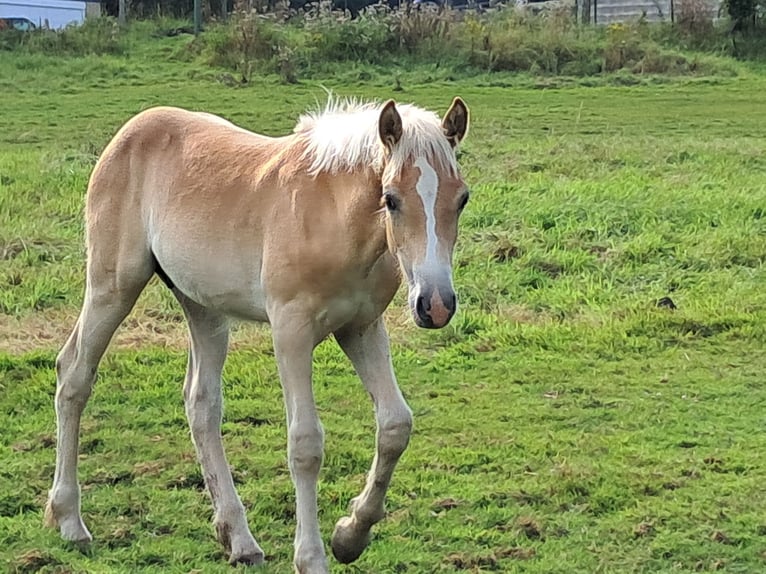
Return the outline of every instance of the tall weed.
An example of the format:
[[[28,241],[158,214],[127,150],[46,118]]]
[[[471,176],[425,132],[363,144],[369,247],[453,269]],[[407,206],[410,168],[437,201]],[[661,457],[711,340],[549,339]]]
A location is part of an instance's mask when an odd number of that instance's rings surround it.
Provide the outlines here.
[[[498,15],[487,22],[488,34],[487,50],[488,68],[494,71],[522,71],[540,74],[588,75],[601,72],[601,59],[600,52],[603,48],[603,39],[600,31],[594,28],[583,28],[576,25],[571,15],[559,9],[534,15],[509,9],[501,11]]]
[[[430,4],[418,7],[407,4],[401,9],[392,11],[389,20],[391,29],[398,43],[398,47],[410,54],[425,55],[429,53],[440,52],[444,54],[449,51],[456,36],[456,31],[465,27],[457,20],[455,12],[448,8],[440,8]]]
[[[396,38],[388,11],[369,8],[363,11],[358,18],[353,19],[344,12],[330,10],[330,4],[323,2],[318,11],[310,11],[304,17],[303,27],[308,37],[308,44],[312,49],[313,55],[321,61],[352,61],[368,63],[376,63],[388,61],[397,51]]]
[[[243,83],[249,82],[253,71],[276,72],[275,63],[280,52],[280,46],[284,44],[282,33],[276,25],[273,17],[261,14],[255,10],[239,9],[231,17],[229,23],[211,26],[207,32],[192,44],[192,48],[200,51],[208,64],[233,70],[239,74]]]
[[[0,33],[0,49],[16,49],[34,53],[68,56],[77,56],[111,54],[120,54],[125,52],[127,44],[125,35],[120,32],[116,19],[110,17],[90,18],[80,25],[71,25],[59,30],[53,30],[46,28],[39,28],[29,32],[22,33],[11,30]]]

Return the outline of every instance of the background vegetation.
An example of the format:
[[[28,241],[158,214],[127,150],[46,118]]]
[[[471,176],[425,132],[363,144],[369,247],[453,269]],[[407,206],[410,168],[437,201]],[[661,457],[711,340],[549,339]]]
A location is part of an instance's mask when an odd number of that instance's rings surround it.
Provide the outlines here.
[[[83,289],[82,204],[87,178],[102,147],[126,119],[153,104],[175,105],[218,113],[253,131],[275,135],[289,132],[298,114],[325,97],[320,84],[345,95],[412,101],[442,112],[456,93],[470,103],[474,121],[460,158],[474,193],[462,221],[455,273],[462,308],[450,327],[438,333],[416,330],[407,315],[402,292],[388,313],[399,379],[416,415],[416,433],[391,486],[388,517],[377,529],[371,548],[355,566],[333,565],[333,572],[428,572],[651,573],[715,571],[753,573],[766,569],[766,511],[764,450],[766,339],[766,165],[764,141],[766,79],[758,65],[682,45],[678,31],[635,24],[603,30],[578,29],[558,19],[526,20],[510,13],[474,24],[508,31],[507,53],[533,42],[548,48],[561,38],[581,42],[590,62],[606,62],[603,50],[617,33],[658,45],[710,67],[673,76],[625,65],[591,75],[561,77],[564,63],[514,73],[489,70],[487,49],[478,41],[472,64],[470,42],[452,52],[389,44],[387,59],[325,63],[320,54],[341,58],[362,32],[378,39],[378,15],[356,27],[328,13],[295,25],[246,15],[225,27],[211,28],[199,39],[169,33],[179,21],[135,22],[124,32],[105,19],[76,30],[27,36],[0,57],[0,436],[0,562],[8,572],[231,572],[212,536],[211,513],[184,420],[181,389],[185,364],[185,333],[180,311],[160,283],[153,282],[120,332],[84,417],[81,456],[84,514],[97,540],[89,549],[73,548],[42,527],[42,508],[54,465],[53,360],[76,317]],[[291,573],[294,500],[286,464],[282,406],[268,330],[238,325],[225,375],[225,441],[252,527],[269,557],[268,573]],[[374,426],[370,401],[332,341],[317,349],[316,392],[327,434],[327,455],[320,488],[321,521],[325,536],[362,485],[372,454]],[[310,57],[292,55],[292,81],[275,54],[253,51],[252,64],[222,61],[231,29],[252,24],[305,47]],[[448,26],[463,27],[457,42],[467,42],[468,16]],[[338,33],[320,41],[312,25]]]
[[[550,7],[538,14],[500,5],[482,12],[406,4],[393,10],[386,5],[369,6],[356,18],[326,2],[296,10],[280,3],[267,10],[238,3],[227,22],[211,20],[204,34],[176,45],[172,58],[228,70],[232,82],[248,83],[253,75],[278,74],[286,84],[303,79],[320,79],[349,68],[386,69],[424,65],[438,66],[455,77],[491,72],[522,72],[540,76],[586,77],[619,71],[635,75],[659,74],[682,75],[732,75],[733,67],[727,56],[754,60],[766,54],[766,43],[759,17],[745,18],[735,10],[736,18],[715,22],[705,0],[680,1],[675,24],[649,25],[645,20],[606,26],[578,26],[568,6]],[[126,29],[118,26],[115,20],[108,17],[87,22],[84,26],[57,31],[41,29],[32,33],[0,32],[0,50],[60,55],[126,54],[152,37],[190,33],[189,22],[164,18],[134,22]]]

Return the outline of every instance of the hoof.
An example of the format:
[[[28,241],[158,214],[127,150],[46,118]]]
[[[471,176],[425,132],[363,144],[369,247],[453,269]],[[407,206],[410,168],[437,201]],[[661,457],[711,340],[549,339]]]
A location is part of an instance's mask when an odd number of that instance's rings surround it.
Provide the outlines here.
[[[318,539],[305,542],[297,542],[295,548],[294,563],[294,569],[297,574],[330,574],[329,567],[323,543]]]
[[[294,563],[294,570],[296,574],[331,574],[327,562],[326,557],[323,555],[322,557],[315,560],[301,560]]]
[[[60,531],[61,537],[65,540],[80,545],[85,545],[91,543],[93,539],[92,536],[80,519],[77,519],[71,522],[75,524],[68,525],[67,522],[61,521]]]
[[[78,544],[87,544],[92,542],[92,536],[79,515],[62,518],[57,517],[53,504],[49,500],[46,505],[44,516],[44,526],[51,528],[59,527],[61,539]]]
[[[347,564],[356,561],[368,545],[371,537],[369,529],[365,530],[361,530],[354,527],[354,523],[352,517],[343,517],[337,523],[334,530],[331,541],[331,546],[333,554],[340,563]]]
[[[240,564],[251,566],[262,566],[265,562],[265,554],[259,549],[248,552],[244,551],[236,554],[232,553],[229,558],[229,564],[233,566]]]
[[[214,525],[216,532],[216,537],[229,555],[229,564],[234,565],[240,564],[256,566],[262,565],[265,561],[265,554],[246,527],[234,528],[224,521],[215,521]]]

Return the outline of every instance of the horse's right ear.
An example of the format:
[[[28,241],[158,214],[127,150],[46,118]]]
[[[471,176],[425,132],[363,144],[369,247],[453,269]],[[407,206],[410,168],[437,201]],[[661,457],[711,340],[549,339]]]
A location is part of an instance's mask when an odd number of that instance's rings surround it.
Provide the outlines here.
[[[379,118],[379,136],[382,142],[389,151],[393,149],[403,135],[402,120],[396,108],[394,100],[389,100],[382,108]]]

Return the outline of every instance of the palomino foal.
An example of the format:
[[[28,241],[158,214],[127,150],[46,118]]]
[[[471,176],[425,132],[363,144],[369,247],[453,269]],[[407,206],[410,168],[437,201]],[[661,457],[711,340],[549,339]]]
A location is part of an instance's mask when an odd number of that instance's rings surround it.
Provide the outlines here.
[[[130,120],[106,147],[91,176],[86,204],[87,272],[84,302],[78,321],[57,359],[57,444],[55,477],[46,508],[47,523],[58,526],[64,539],[75,541],[92,540],[81,516],[77,472],[80,419],[96,378],[97,366],[113,334],[155,272],[172,290],[189,321],[190,351],[183,396],[192,436],[214,509],[215,531],[233,563],[262,564],[265,555],[252,535],[225,456],[220,431],[222,414],[221,373],[227,353],[228,316],[270,322],[287,415],[289,467],[296,491],[295,569],[299,573],[321,574],[329,571],[317,517],[317,480],[323,456],[323,434],[312,392],[312,353],[317,344],[332,333],[352,363],[374,402],[377,425],[377,448],[363,492],[351,502],[350,516],[339,519],[330,543],[336,558],[345,564],[356,559],[368,544],[371,526],[384,517],[384,499],[394,468],[409,441],[413,417],[395,381],[387,334],[381,317],[404,276],[409,288],[409,302],[416,324],[428,328],[444,328],[456,310],[451,265],[459,215],[469,197],[453,151],[468,130],[468,108],[457,97],[441,122],[434,114],[410,105],[330,103],[324,112],[302,116],[292,135],[274,138],[253,134],[215,116],[170,108],[149,109]]]

